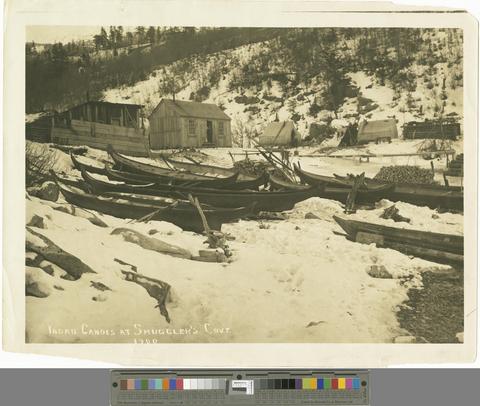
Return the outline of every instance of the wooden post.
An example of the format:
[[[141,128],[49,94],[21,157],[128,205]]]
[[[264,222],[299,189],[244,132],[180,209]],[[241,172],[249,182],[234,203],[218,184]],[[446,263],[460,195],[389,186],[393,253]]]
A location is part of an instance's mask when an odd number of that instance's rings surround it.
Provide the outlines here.
[[[346,201],[344,213],[348,214],[352,214],[356,212],[355,205],[355,201],[358,189],[364,183],[365,173],[363,172],[362,174],[355,176],[354,182],[352,186],[352,188],[347,197],[347,201]]]

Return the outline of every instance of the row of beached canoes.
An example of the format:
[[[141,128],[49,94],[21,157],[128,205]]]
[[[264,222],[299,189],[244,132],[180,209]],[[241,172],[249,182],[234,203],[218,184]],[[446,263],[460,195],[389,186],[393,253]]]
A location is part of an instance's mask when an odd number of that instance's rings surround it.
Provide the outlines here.
[[[295,171],[302,184],[284,180],[272,174],[264,172],[259,175],[252,176],[239,173],[235,167],[228,168],[187,162],[177,161],[163,157],[168,168],[151,165],[131,159],[110,150],[110,155],[117,169],[113,169],[112,165],[107,165],[103,168],[89,166],[79,162],[74,156],[72,158],[77,169],[87,172],[105,175],[112,181],[124,182],[129,185],[144,185],[146,189],[161,189],[185,193],[186,189],[193,190],[207,194],[217,193],[215,191],[202,189],[221,189],[227,191],[238,191],[243,190],[256,191],[265,184],[272,190],[298,192],[284,195],[292,197],[315,196],[345,202],[353,185],[353,179],[345,177],[319,175],[307,172],[296,166]],[[361,204],[372,203],[382,199],[388,199],[394,201],[402,201],[421,206],[459,211],[463,210],[463,190],[458,187],[446,187],[437,185],[396,184],[379,182],[372,179],[367,179],[357,192],[356,202]],[[230,208],[232,204],[241,204],[238,195],[233,193],[236,203],[228,202],[230,199],[211,198],[209,203],[216,204],[221,203]],[[126,187],[121,192],[134,192],[132,188]],[[112,186],[103,184],[103,188]]]
[[[186,230],[203,232],[204,225],[196,207],[189,202],[191,197],[197,197],[210,228],[220,230],[223,223],[230,222],[252,216],[260,211],[279,211],[290,210],[299,202],[313,196],[345,201],[353,185],[353,179],[348,177],[315,175],[295,166],[296,175],[306,184],[297,184],[265,172],[257,176],[242,175],[234,168],[226,168],[172,160],[164,158],[166,167],[155,166],[126,157],[110,150],[113,165],[108,164],[103,167],[85,164],[72,155],[73,164],[81,173],[82,179],[74,179],[53,175],[67,201],[79,206],[122,218],[147,219],[168,221]],[[352,240],[365,243],[373,242],[380,246],[390,247],[413,255],[450,262],[463,262],[463,237],[438,234],[413,230],[399,231],[395,228],[334,217]],[[366,179],[357,192],[357,202],[362,203],[371,203],[383,198],[398,199],[412,203],[460,210],[463,206],[463,193],[460,189],[426,185],[388,184]],[[400,198],[402,193],[408,197]]]

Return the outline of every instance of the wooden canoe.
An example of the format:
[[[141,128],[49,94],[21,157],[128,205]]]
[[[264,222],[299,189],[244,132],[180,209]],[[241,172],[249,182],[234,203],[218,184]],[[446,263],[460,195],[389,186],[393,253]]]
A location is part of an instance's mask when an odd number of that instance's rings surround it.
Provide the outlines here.
[[[79,189],[64,185],[57,181],[60,191],[68,202],[83,208],[97,211],[106,214],[121,218],[132,219],[138,219],[152,214],[151,220],[167,221],[176,225],[185,230],[192,231],[200,233],[204,231],[202,220],[196,208],[190,205],[190,207],[183,206],[179,207],[174,205],[169,206],[165,206],[164,203],[144,204],[126,199],[112,197],[98,196],[86,193]],[[252,215],[252,207],[241,207],[236,209],[226,208],[219,208],[205,209],[204,212],[210,227],[215,230],[221,230],[222,223],[231,222]]]
[[[353,179],[348,181],[347,181],[333,177],[311,173],[303,170],[298,165],[294,165],[294,168],[297,175],[301,180],[301,181],[310,185],[317,185],[322,184],[334,186],[339,187],[351,188],[353,185]],[[368,180],[366,179],[365,185],[360,186],[361,189],[376,190],[383,190],[387,188],[392,186],[392,184],[385,183],[377,184],[371,184],[367,183]]]
[[[174,168],[189,171],[189,172],[202,175],[215,174],[219,176],[227,176],[239,171],[234,167],[228,167],[230,168],[195,163],[176,160],[163,156],[163,159]],[[229,186],[228,188],[233,190],[248,189],[258,189],[258,187],[267,183],[269,176],[267,172],[264,172],[258,176],[247,175],[247,174],[240,173],[235,184]]]
[[[218,166],[195,163],[175,160],[163,155],[162,158],[169,164],[173,167],[180,170],[184,170],[193,173],[200,174],[204,175],[213,174],[220,176],[229,176],[238,171],[233,167],[222,167]],[[253,177],[246,175],[240,174],[239,179],[242,180],[249,180],[253,179]]]
[[[374,203],[384,198],[387,193],[393,189],[393,185],[384,185],[381,187],[370,190],[371,189],[360,189],[357,191],[356,200],[357,203]],[[348,188],[327,184],[320,189],[317,196],[323,198],[338,201],[342,203],[345,203],[350,192],[351,188]],[[280,179],[277,177],[270,175],[270,182],[274,189],[285,190],[305,190],[308,186],[294,183]],[[317,184],[321,186],[321,183]]]
[[[259,187],[266,184],[269,179],[269,175],[265,172],[257,177],[250,180],[245,180],[233,182],[212,182],[211,179],[206,180],[181,180],[128,172],[116,170],[107,164],[105,167],[105,175],[111,180],[120,181],[132,184],[153,183],[166,183],[170,184],[197,187],[205,187],[219,189],[240,190],[244,190],[248,189],[253,190],[258,190]]]
[[[103,167],[99,167],[92,165],[86,164],[78,160],[78,158],[72,153],[70,153],[70,157],[72,161],[74,168],[78,170],[79,171],[85,170],[91,173],[101,174],[104,175],[105,173],[105,168]]]
[[[282,179],[277,176],[270,174],[269,178],[269,182],[273,190],[304,190],[309,188],[309,186],[302,184],[298,184],[285,180]]]
[[[188,199],[188,195],[191,194],[199,199],[200,202],[206,204],[217,207],[248,207],[255,203],[255,211],[281,211],[293,209],[294,205],[299,202],[314,196],[318,196],[321,188],[313,187],[299,191],[278,191],[274,192],[266,191],[229,190],[188,187],[164,184],[150,184],[134,185],[126,183],[114,183],[101,180],[83,171],[82,176],[95,193],[102,194],[109,192],[117,192],[169,197],[183,199]]]
[[[174,170],[148,164],[128,158],[114,151],[113,147],[109,147],[107,151],[119,169],[129,172],[151,176],[157,177],[159,182],[163,180],[164,183],[175,182],[193,183],[194,182],[198,183],[200,182],[204,185],[208,184],[217,186],[221,185],[224,186],[235,183],[238,177],[239,173],[237,172],[226,177],[212,177]]]
[[[383,189],[385,193],[382,197],[395,202],[399,201],[421,206],[427,206],[434,209],[441,208],[459,211],[463,211],[463,191],[458,187],[447,187],[438,185],[434,185],[403,183],[388,183],[366,178],[365,183],[359,190],[359,193],[366,190],[379,192]],[[353,184],[353,178],[337,176],[333,177],[322,175],[314,174],[303,170],[295,165],[295,171],[302,181],[310,185],[328,185],[336,187],[351,188]]]
[[[370,223],[333,216],[335,220],[347,234],[351,240],[367,244],[375,243],[379,247],[391,248],[408,254],[435,261],[440,262],[454,263],[463,262],[464,239],[463,236],[437,233],[401,228],[391,227],[378,224]]]

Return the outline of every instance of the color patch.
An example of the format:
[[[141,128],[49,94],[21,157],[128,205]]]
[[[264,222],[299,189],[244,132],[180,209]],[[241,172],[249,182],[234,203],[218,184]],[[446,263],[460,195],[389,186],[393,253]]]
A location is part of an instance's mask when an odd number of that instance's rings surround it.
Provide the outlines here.
[[[134,390],[135,388],[135,379],[127,379],[127,390]]]
[[[144,390],[148,390],[149,380],[147,379],[142,379],[141,382],[141,389]]]
[[[318,378],[317,381],[317,389],[319,390],[323,390],[324,388],[324,382],[323,378]]]
[[[331,384],[332,382],[331,388],[334,389],[338,389],[338,379],[336,378],[332,378]]]
[[[346,381],[346,389],[350,389],[350,391],[353,387],[353,379],[351,378],[347,378]]]
[[[302,389],[302,379],[298,378],[296,379],[295,380],[295,389],[300,390]]]
[[[176,379],[170,379],[169,382],[169,390],[176,390]]]
[[[183,390],[183,379],[181,378],[177,378],[176,381],[176,389],[179,390]]]
[[[352,383],[353,389],[359,390],[361,386],[361,383],[360,378],[354,378]]]
[[[346,389],[346,382],[345,378],[338,378],[338,389],[342,390],[345,389]]]
[[[142,388],[142,380],[140,379],[135,379],[135,390],[141,390]]]
[[[120,383],[120,390],[127,390],[127,380],[121,380]]]
[[[302,389],[309,389],[310,387],[310,385],[309,378],[302,378]]]
[[[324,378],[323,383],[324,390],[325,389],[331,389],[331,378]]]
[[[162,379],[155,379],[155,389],[157,390],[161,390],[162,388]]]
[[[162,388],[164,391],[168,391],[169,389],[169,379],[163,379],[162,382]]]
[[[155,388],[155,379],[149,379],[148,382],[148,389],[151,390],[155,390],[156,386]]]

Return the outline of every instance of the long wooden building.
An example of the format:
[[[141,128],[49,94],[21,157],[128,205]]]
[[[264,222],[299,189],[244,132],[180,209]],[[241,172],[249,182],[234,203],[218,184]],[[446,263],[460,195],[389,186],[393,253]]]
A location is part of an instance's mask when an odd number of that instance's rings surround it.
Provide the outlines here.
[[[197,102],[162,99],[149,117],[150,127],[150,148],[154,150],[167,148],[190,147],[232,147],[231,124],[231,119],[217,105]]]
[[[90,101],[71,108],[61,113],[55,115],[51,132],[51,142],[68,145],[85,145],[100,149],[107,149],[108,145],[112,145],[116,151],[129,155],[138,156],[148,156],[148,138],[140,114],[142,105],[114,103],[102,101]]]

